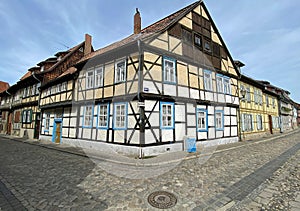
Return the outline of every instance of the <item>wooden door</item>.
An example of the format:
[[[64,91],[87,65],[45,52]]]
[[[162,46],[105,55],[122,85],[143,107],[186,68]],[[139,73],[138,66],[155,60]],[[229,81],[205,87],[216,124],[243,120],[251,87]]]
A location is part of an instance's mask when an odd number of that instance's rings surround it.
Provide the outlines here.
[[[12,113],[9,113],[8,117],[7,128],[7,134],[10,135],[11,135],[12,123]]]
[[[273,127],[272,129],[273,126],[272,121],[272,116],[271,115],[267,116],[269,117],[269,125],[270,133],[273,134],[273,129],[272,131]]]

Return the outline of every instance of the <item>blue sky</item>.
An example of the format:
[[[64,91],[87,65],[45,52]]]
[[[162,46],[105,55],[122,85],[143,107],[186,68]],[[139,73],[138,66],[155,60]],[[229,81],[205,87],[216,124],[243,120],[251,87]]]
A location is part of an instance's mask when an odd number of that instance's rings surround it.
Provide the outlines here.
[[[133,16],[137,6],[142,14],[142,26],[144,27],[194,2],[194,0],[114,0],[107,1],[101,0],[62,0],[58,1],[48,0],[0,0],[0,23],[1,27],[0,36],[1,49],[0,56],[0,80],[6,81],[13,85],[31,67],[43,60],[52,56],[57,52],[73,46],[83,41],[85,32],[93,35],[93,44],[95,49],[101,48],[126,36],[131,34],[133,30]],[[300,103],[298,71],[300,67],[300,14],[298,10],[300,6],[300,0],[287,0],[283,1],[265,0],[254,1],[246,0],[205,0],[205,3],[225,42],[234,59],[240,60],[247,65],[241,70],[245,74],[256,79],[267,80],[273,84],[291,92],[291,98]]]

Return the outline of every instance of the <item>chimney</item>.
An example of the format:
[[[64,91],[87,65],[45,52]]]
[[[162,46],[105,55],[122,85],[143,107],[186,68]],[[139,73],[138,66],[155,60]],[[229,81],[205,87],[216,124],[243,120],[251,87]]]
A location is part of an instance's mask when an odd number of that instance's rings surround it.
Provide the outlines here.
[[[89,34],[85,34],[85,42],[84,51],[84,55],[86,55],[90,53],[91,53],[92,49],[92,38]]]
[[[136,12],[134,16],[134,34],[139,34],[141,31],[141,20],[140,11],[139,13],[138,8],[136,8]]]

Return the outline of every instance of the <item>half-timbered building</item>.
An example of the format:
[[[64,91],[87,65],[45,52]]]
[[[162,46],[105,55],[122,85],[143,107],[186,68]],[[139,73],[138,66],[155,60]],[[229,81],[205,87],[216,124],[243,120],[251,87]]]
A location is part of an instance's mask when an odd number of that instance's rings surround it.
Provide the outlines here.
[[[79,141],[93,146],[105,144],[124,152],[144,155],[157,154],[167,151],[181,151],[186,137],[194,138],[199,146],[203,144],[222,144],[238,141],[237,111],[239,106],[238,91],[238,81],[239,73],[230,54],[211,17],[203,2],[198,1],[141,30],[141,19],[139,11],[134,16],[134,33],[126,38],[85,56],[75,67],[80,71],[75,86],[74,103],[77,107],[78,117],[76,132],[76,140],[66,140],[71,144]]]
[[[59,62],[43,74],[43,83],[40,89],[41,90],[40,101],[40,106],[42,113],[41,132],[40,139],[44,140],[48,140],[56,143],[60,143],[62,138],[66,139],[71,138],[76,138],[76,130],[77,116],[76,107],[73,107],[74,84],[77,73],[74,64],[84,56],[92,52],[93,48],[91,44],[91,36],[87,34],[85,36],[85,41],[65,52],[60,52],[55,55],[59,58]]]
[[[271,134],[278,133],[280,130],[280,126],[278,105],[278,96],[277,94],[266,89],[264,85],[260,82],[244,75],[242,75],[239,83],[240,97],[240,135],[242,140],[247,140],[264,136]]]

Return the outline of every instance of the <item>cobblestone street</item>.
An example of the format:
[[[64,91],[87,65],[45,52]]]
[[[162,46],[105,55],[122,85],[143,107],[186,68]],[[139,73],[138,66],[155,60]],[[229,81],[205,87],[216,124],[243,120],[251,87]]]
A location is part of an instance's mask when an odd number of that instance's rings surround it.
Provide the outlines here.
[[[112,166],[116,172],[122,171],[126,174],[135,174],[123,164],[111,164],[106,161],[99,161],[98,165],[90,159],[79,154],[68,153],[56,150],[54,145],[52,149],[36,144],[12,140],[5,138],[0,138],[0,206],[2,210],[150,210],[156,210],[148,202],[147,198],[150,193],[161,190],[173,193],[177,198],[177,204],[169,210],[291,210],[300,210],[300,178],[299,174],[300,146],[300,133],[298,129],[290,134],[284,134],[280,137],[270,139],[250,141],[220,146],[205,163],[197,157],[191,157],[182,161],[174,168],[156,177],[140,179],[130,179],[126,177],[120,177],[103,170],[103,166]]]

